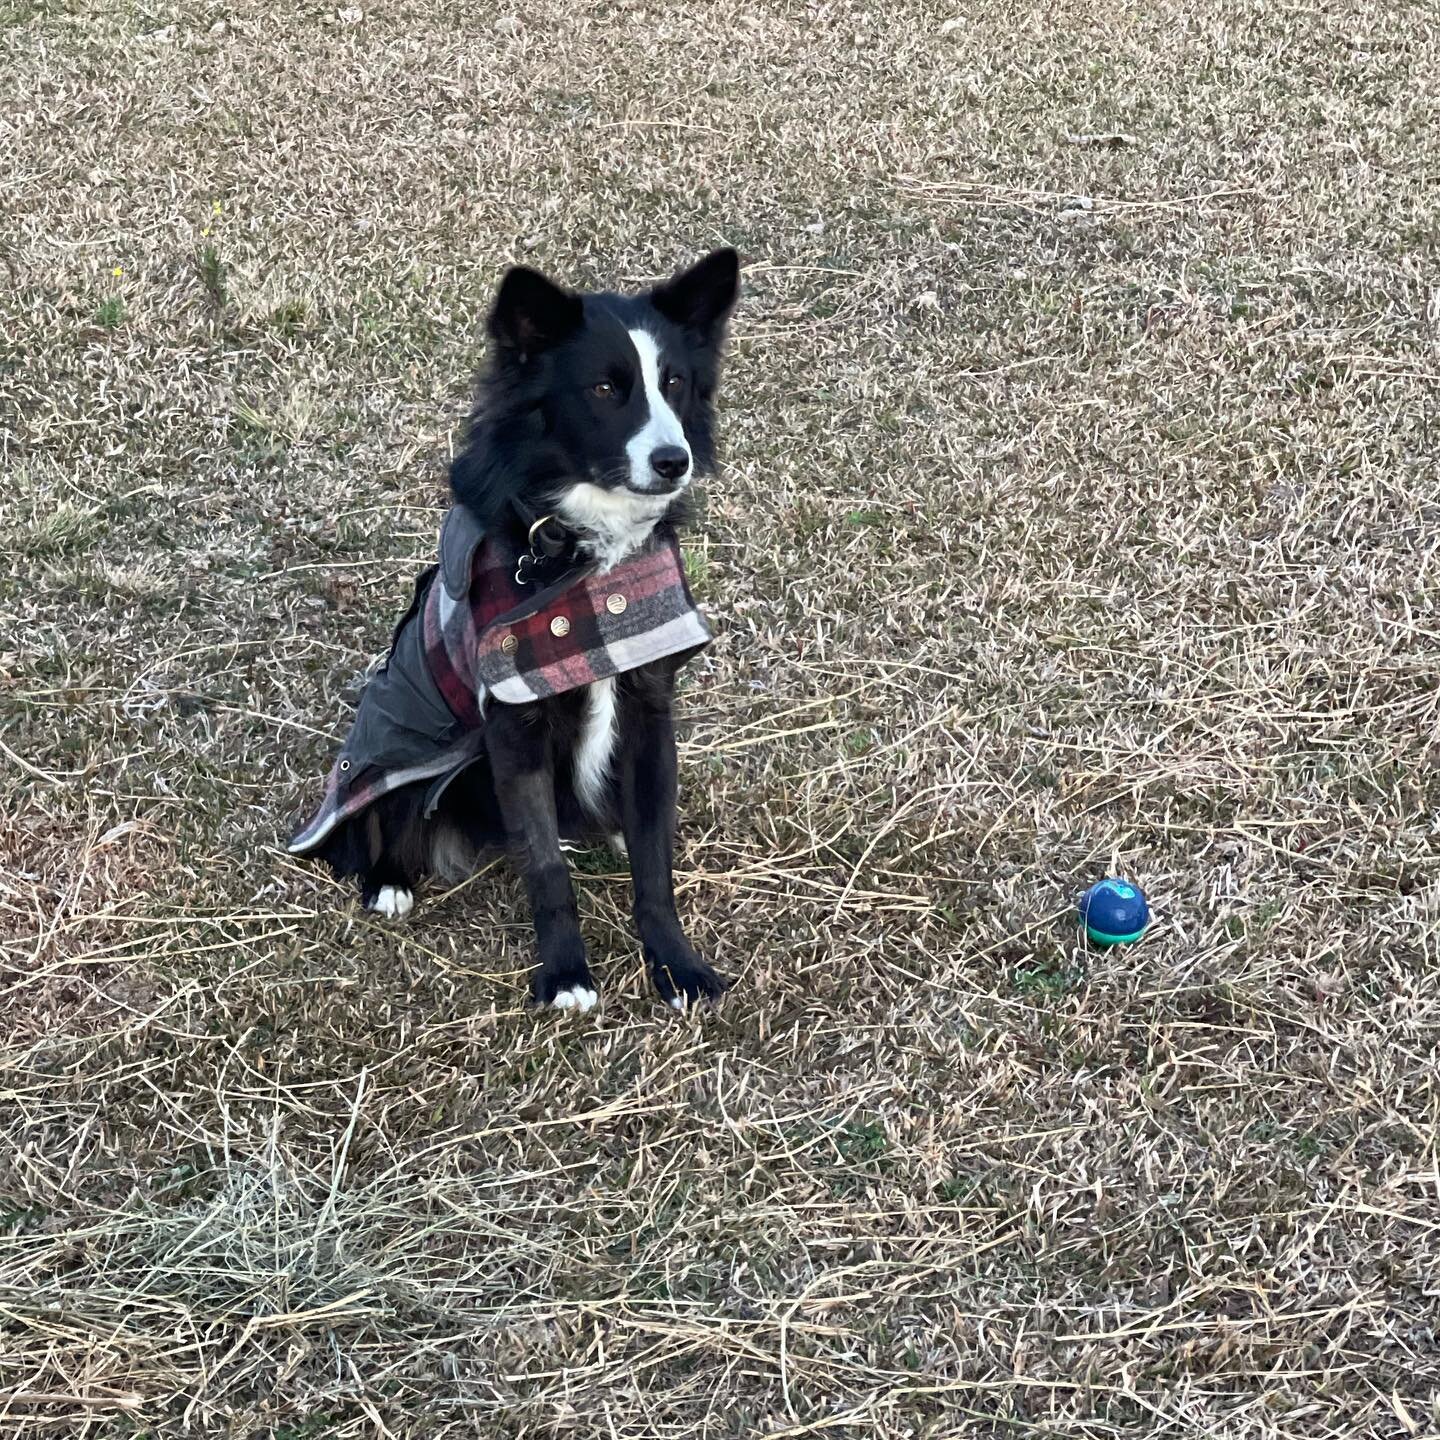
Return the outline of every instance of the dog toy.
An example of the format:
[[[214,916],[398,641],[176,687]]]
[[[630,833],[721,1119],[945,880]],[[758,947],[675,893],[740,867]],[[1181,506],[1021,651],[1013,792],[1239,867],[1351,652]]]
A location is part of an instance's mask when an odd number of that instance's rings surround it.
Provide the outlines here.
[[[1102,947],[1134,942],[1142,936],[1150,921],[1150,909],[1144,893],[1137,885],[1122,879],[1106,878],[1091,886],[1080,899],[1078,909],[1089,939]]]

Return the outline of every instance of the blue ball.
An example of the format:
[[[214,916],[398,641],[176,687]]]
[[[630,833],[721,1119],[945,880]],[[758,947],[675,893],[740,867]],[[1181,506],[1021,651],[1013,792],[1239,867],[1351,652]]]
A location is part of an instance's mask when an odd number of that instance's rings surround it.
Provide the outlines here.
[[[1087,890],[1079,902],[1079,912],[1089,939],[1098,945],[1109,946],[1137,941],[1150,923],[1150,911],[1146,897],[1138,886],[1126,880],[1107,878],[1096,883]]]

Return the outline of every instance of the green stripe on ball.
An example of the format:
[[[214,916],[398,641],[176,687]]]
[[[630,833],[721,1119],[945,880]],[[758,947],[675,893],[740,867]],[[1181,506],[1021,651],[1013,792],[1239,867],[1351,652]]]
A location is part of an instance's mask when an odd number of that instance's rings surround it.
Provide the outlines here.
[[[1141,938],[1147,927],[1143,926],[1139,929],[1127,934],[1120,935],[1108,934],[1087,925],[1086,930],[1087,937],[1093,942],[1103,946],[1131,943]]]

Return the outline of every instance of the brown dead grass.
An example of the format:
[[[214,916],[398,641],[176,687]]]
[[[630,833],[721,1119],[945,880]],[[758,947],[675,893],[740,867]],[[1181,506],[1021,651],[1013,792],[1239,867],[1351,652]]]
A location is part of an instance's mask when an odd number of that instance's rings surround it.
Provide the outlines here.
[[[1429,6],[761,4],[284,7],[11,3],[0,11],[0,512],[9,560],[0,584],[0,1430],[15,1435],[802,1437],[1436,1434],[1440,749],[1436,32]],[[313,788],[434,532],[487,294],[514,256],[580,283],[640,283],[723,241],[742,247],[749,277],[726,387],[727,463],[692,549],[722,638],[688,683],[682,891],[693,938],[740,985],[715,1014],[674,1021],[646,993],[620,875],[600,856],[582,865],[582,908],[607,996],[597,1018],[570,1024],[523,1008],[526,931],[513,880],[496,870],[387,929],[275,847]],[[1073,895],[1107,870],[1142,878],[1161,919],[1143,946],[1099,955],[1076,942]]]

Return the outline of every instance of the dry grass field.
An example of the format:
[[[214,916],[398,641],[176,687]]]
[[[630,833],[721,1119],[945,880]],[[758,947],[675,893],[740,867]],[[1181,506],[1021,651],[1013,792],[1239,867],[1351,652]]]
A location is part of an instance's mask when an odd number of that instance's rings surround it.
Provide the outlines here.
[[[461,1437],[1311,1437],[1436,1435],[1440,1373],[1440,349],[1440,41],[1432,3],[950,3],[358,0],[353,9],[222,0],[0,0],[0,1431],[10,1436]],[[434,540],[489,294],[517,257],[576,284],[641,285],[723,242],[740,247],[747,270],[724,392],[725,460],[689,549],[719,640],[684,684],[682,906],[696,945],[738,984],[712,1013],[674,1017],[647,991],[616,858],[578,857],[581,906],[605,1003],[584,1020],[527,1010],[528,931],[518,882],[499,866],[390,927],[284,848]],[[1147,884],[1159,923],[1138,947],[1087,950],[1070,909],[1081,886],[1109,871]]]

